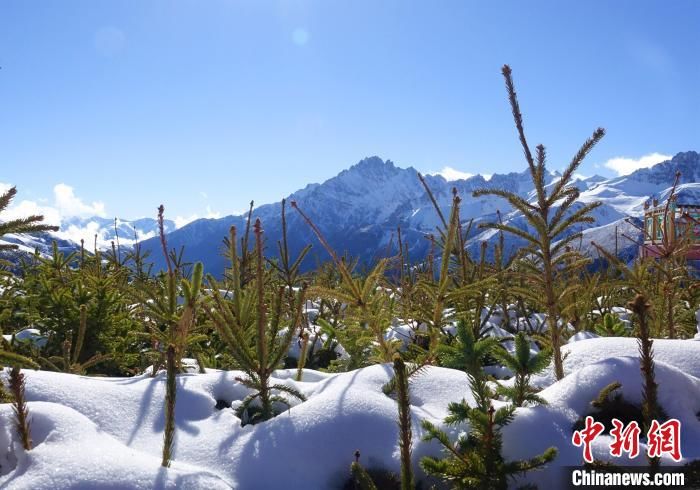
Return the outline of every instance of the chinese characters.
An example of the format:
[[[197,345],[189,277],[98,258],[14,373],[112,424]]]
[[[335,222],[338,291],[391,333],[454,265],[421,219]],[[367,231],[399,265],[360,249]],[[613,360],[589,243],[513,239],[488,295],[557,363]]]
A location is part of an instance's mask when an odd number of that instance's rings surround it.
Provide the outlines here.
[[[680,461],[682,457],[680,446],[680,437],[681,423],[676,419],[670,419],[662,424],[655,420],[651,424],[647,433],[647,456],[651,458],[667,454],[676,462]],[[637,422],[633,421],[626,425],[618,419],[612,419],[613,427],[610,432],[613,439],[609,446],[610,455],[614,457],[620,457],[625,453],[631,458],[637,457],[640,451],[640,436],[642,431]],[[583,458],[588,464],[594,461],[591,444],[604,431],[605,427],[602,423],[596,421],[590,416],[586,416],[584,428],[573,433],[571,442],[578,447],[583,446]]]

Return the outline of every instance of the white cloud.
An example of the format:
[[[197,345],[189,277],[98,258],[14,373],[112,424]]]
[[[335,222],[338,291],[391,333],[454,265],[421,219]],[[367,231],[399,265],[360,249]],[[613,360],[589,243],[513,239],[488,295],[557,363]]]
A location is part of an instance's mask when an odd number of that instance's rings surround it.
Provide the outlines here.
[[[199,218],[199,217],[196,213],[186,217],[188,216],[176,216],[173,221],[174,221],[175,225],[178,229],[195,220]]]
[[[67,226],[62,226],[59,231],[54,234],[59,238],[72,241],[79,244],[81,239],[84,240],[86,249],[91,250],[94,246],[96,240],[98,249],[110,249],[112,240],[111,235],[111,228],[107,227],[101,227],[96,221],[90,221],[81,227],[74,224]],[[124,236],[120,234],[118,243],[122,246],[130,246],[134,244],[135,240],[133,235]],[[157,236],[155,231],[145,233],[139,232],[137,238],[139,242]]]
[[[44,222],[51,225],[59,225],[61,221],[61,216],[59,211],[55,207],[41,205],[34,201],[23,200],[18,203],[13,202],[7,210],[2,214],[2,218],[8,220],[22,218],[32,215],[40,215],[44,216]]]
[[[88,246],[91,250],[96,234],[98,247],[105,248],[111,246],[107,228],[101,228],[96,221],[88,221],[85,225],[67,224],[61,225],[66,219],[75,217],[86,218],[107,216],[105,205],[102,201],[87,202],[76,195],[74,188],[64,183],[60,183],[53,187],[53,200],[44,199],[13,201],[8,208],[0,216],[0,220],[7,220],[25,217],[31,215],[43,215],[45,224],[61,226],[60,230],[55,234],[59,238],[66,239],[79,243],[82,238]],[[202,215],[195,213],[188,216],[177,216],[174,220],[177,229],[201,217],[213,219],[220,218],[223,213],[213,210],[210,205],[206,205],[205,211]],[[129,245],[134,241],[132,236],[120,237],[120,244]],[[11,188],[11,184],[0,182],[0,194]],[[139,242],[156,235],[155,233],[139,234]],[[200,197],[207,199],[206,193],[202,192]]]
[[[73,225],[61,227],[56,236],[62,239],[69,240],[79,244],[81,239],[85,241],[85,249],[92,250],[94,244],[95,236],[97,234],[97,244],[98,248],[105,248],[111,245],[110,244],[106,235],[106,230],[100,228],[99,224],[93,221],[89,221],[86,225],[80,227]]]
[[[53,190],[54,196],[53,203],[47,204],[45,199],[39,199],[38,201],[24,200],[18,202],[14,200],[2,214],[2,219],[14,219],[34,215],[43,215],[45,223],[53,225],[60,225],[63,218],[99,216],[103,218],[106,214],[104,203],[100,202],[95,202],[88,204],[75,195],[73,188],[63,183],[55,185]],[[0,192],[4,192],[12,186],[8,184],[0,183]]]
[[[176,228],[180,228],[198,219],[200,219],[200,215],[198,213],[194,213],[188,216],[176,216],[173,220],[175,224]],[[205,209],[205,213],[202,217],[209,219],[218,219],[223,215],[217,211],[213,211],[210,205],[207,205]]]
[[[615,171],[619,175],[626,175],[638,169],[651,167],[658,163],[671,159],[672,155],[667,155],[656,152],[645,155],[637,159],[625,157],[619,157],[613,158],[607,161],[604,166]]]
[[[62,217],[86,217],[95,216],[104,217],[106,216],[104,203],[97,201],[90,204],[85,203],[75,195],[72,187],[62,183],[55,185],[54,190],[55,205],[59,210]]]
[[[437,172],[430,172],[431,175],[440,175],[448,181],[452,181],[466,179],[475,175],[470,173],[460,171],[446,165],[441,171]]]
[[[208,205],[206,207],[206,218],[211,219],[217,219],[221,217],[221,213],[220,212],[214,211],[210,208],[212,207]]]

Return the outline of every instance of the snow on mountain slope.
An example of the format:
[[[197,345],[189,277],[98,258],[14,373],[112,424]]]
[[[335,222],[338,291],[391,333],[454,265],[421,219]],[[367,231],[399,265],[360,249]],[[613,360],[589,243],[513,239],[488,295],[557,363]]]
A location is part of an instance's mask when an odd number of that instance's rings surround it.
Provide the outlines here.
[[[117,218],[111,218],[91,217],[87,218],[79,217],[73,217],[62,220],[59,231],[53,235],[79,244],[81,239],[85,240],[86,246],[92,248],[96,235],[98,248],[105,249],[110,247],[112,241],[118,240],[120,244],[128,247],[133,245],[136,241],[142,241],[157,236],[158,232],[158,224],[156,219],[150,218],[143,218],[135,220],[125,220]],[[163,224],[167,234],[176,229],[175,223],[167,219]]]
[[[700,153],[693,151],[677,153],[672,159],[657,164],[651,167],[640,169],[626,176],[621,176],[607,181],[608,185],[630,195],[649,194],[660,191],[670,185],[675,177],[676,172],[680,172],[680,184],[700,182]]]
[[[638,170],[629,175],[608,180],[592,179],[588,182],[577,181],[581,194],[572,211],[584,204],[600,202],[600,206],[591,213],[595,220],[593,224],[583,226],[571,232],[581,231],[584,235],[578,245],[582,251],[595,258],[598,254],[591,242],[595,242],[612,252],[617,249],[620,256],[629,261],[636,256],[641,233],[636,227],[641,223],[638,218],[642,216],[644,203],[655,196],[661,202],[667,198],[676,177],[676,172],[680,173],[678,192],[679,202],[700,202],[700,154],[693,152],[678,153],[673,159],[658,164],[653,167]],[[493,244],[498,237],[491,231],[484,231],[466,243],[472,253],[476,253],[483,241]],[[532,231],[531,227],[520,213],[513,212],[504,216],[504,222],[521,229]],[[523,239],[509,237],[506,250],[511,252],[525,244]]]
[[[50,254],[52,247],[52,242],[56,240],[60,251],[69,252],[79,249],[81,239],[84,240],[85,248],[90,251],[96,246],[100,250],[110,249],[113,240],[121,246],[122,252],[132,247],[137,240],[142,241],[158,235],[157,221],[152,218],[145,218],[134,220],[112,219],[97,217],[70,217],[62,220],[58,231],[28,235],[6,234],[0,240],[0,244],[11,244],[19,246],[16,251],[5,252],[3,256],[12,260],[24,255],[33,254],[36,249],[43,254]],[[163,227],[168,232],[173,232],[176,228],[174,221],[166,220]]]
[[[612,206],[603,203],[591,212],[595,220],[595,224],[587,225],[580,225],[570,231],[570,233],[583,232],[584,236],[581,240],[573,242],[572,246],[586,252],[593,251],[594,247],[589,243],[594,240],[604,243],[614,241],[615,226],[630,232],[630,237],[635,234],[630,230],[631,225],[625,222],[627,216],[619,212]],[[494,230],[486,229],[467,241],[466,246],[472,254],[480,254],[481,243],[485,242],[490,245],[486,250],[488,260],[492,258],[494,251],[493,246],[498,239],[498,234]],[[534,233],[534,228],[521,213],[513,211],[502,217],[503,222],[518,229]],[[505,249],[507,255],[514,253],[518,248],[526,246],[526,241],[521,238],[506,234]],[[493,221],[493,216],[474,221],[478,225],[487,222]],[[573,204],[571,212],[580,209],[584,204],[580,201]],[[629,243],[623,243],[624,246],[629,246]],[[619,234],[619,240],[623,240]],[[618,225],[609,226],[614,223]]]
[[[33,236],[13,234],[5,234],[0,241],[0,245],[14,246],[19,253],[32,254],[37,247],[42,248],[49,245],[42,239],[43,237],[37,235]]]
[[[635,218],[625,218],[614,221],[602,226],[593,227],[583,231],[581,240],[573,245],[590,256],[597,257],[599,253],[594,244],[596,244],[608,252],[615,254],[627,261],[632,260],[638,253],[638,244],[642,241],[643,233],[641,229],[642,221]]]
[[[676,154],[671,160],[664,161],[652,167],[640,169],[628,175],[615,178],[602,182],[583,192],[580,199],[584,202],[589,202],[595,200],[601,200],[616,208],[620,213],[636,216],[641,215],[643,203],[652,196],[662,194],[671,187],[675,179],[676,172],[680,173],[679,184],[695,184],[700,183],[700,153],[689,151]]]
[[[287,197],[287,201],[296,201],[301,209],[312,219],[332,246],[339,252],[345,252],[366,262],[395,253],[397,227],[401,228],[402,236],[411,256],[417,259],[425,257],[430,243],[425,238],[427,234],[435,233],[440,220],[414,168],[403,169],[377,157],[369,157],[321,184],[311,184]],[[488,181],[481,175],[449,182],[439,175],[426,175],[425,179],[442,211],[447,214],[451,205],[453,187],[463,197],[461,217],[465,220],[495,215],[498,209],[505,209],[499,199],[493,197],[471,198],[472,191],[482,187],[493,186],[515,190],[524,197],[532,190],[528,171],[520,173],[494,174]],[[230,216],[216,220],[198,220],[168,235],[169,246],[178,248],[185,245],[187,260],[204,262],[207,271],[217,274],[224,268],[224,261],[219,252],[221,240],[226,236],[231,225],[241,228],[244,224],[243,216]],[[327,260],[327,256],[311,231],[295,211],[288,209],[289,241],[292,251],[298,251],[307,243],[313,243],[313,251],[304,263],[306,268],[314,266],[317,260]],[[260,218],[270,247],[280,238],[280,203],[262,205],[254,210],[254,218]],[[155,261],[162,260],[157,252],[159,245],[155,238],[144,242],[144,248],[152,250]],[[557,178],[557,174],[548,174],[548,183]]]
[[[643,189],[650,189],[651,192],[643,192],[632,194],[625,193],[605,182],[603,182],[582,193],[578,201],[585,203],[589,203],[597,201],[604,202],[621,214],[630,216],[633,210],[642,208],[644,202],[648,200],[650,195],[657,191],[655,186],[644,186]]]
[[[40,233],[35,235],[15,234],[4,234],[0,240],[0,244],[5,245],[11,245],[17,247],[15,250],[8,250],[0,253],[0,259],[8,260],[12,263],[17,263],[21,258],[33,254],[37,249],[41,253],[49,253],[55,240],[59,250],[66,252],[70,252],[76,248],[76,244],[72,241],[61,239],[51,233]]]
[[[426,256],[430,245],[425,236],[435,233],[440,220],[413,167],[402,168],[376,157],[369,157],[321,184],[310,184],[288,196],[287,201],[295,201],[313,220],[336,250],[359,258],[364,262],[395,253],[398,227],[413,259],[420,260]],[[598,175],[574,181],[581,191],[579,203],[599,201],[603,204],[594,211],[595,223],[577,230],[586,232],[587,246],[582,242],[584,251],[592,251],[590,240],[614,244],[616,228],[629,236],[636,235],[624,218],[641,216],[644,202],[654,195],[664,200],[675,179],[676,171],[681,173],[679,192],[695,202],[700,202],[700,154],[689,150],[650,168],[640,169],[629,175],[606,180]],[[426,175],[425,179],[444,215],[448,215],[454,187],[462,198],[461,216],[465,223],[474,220],[467,245],[477,254],[483,241],[493,245],[498,236],[492,231],[480,229],[478,225],[497,220],[497,210],[509,224],[525,230],[528,226],[523,217],[513,211],[504,200],[494,196],[472,197],[473,190],[486,187],[512,190],[528,200],[534,197],[529,171],[495,174],[487,180],[480,175],[449,182],[441,175]],[[176,230],[173,222],[165,222],[170,247],[185,247],[187,261],[203,261],[208,272],[219,274],[225,265],[220,244],[232,225],[242,228],[246,222],[243,216],[228,216],[220,219],[199,219]],[[63,244],[78,243],[81,237],[91,249],[95,233],[99,247],[107,249],[115,238],[114,220],[102,218],[73,218],[64,222],[60,231],[50,236],[64,239]],[[127,247],[134,243],[134,228],[145,250],[150,250],[158,268],[163,266],[155,219],[147,218],[133,221],[118,220],[117,225],[120,245]],[[289,241],[292,252],[297,252],[309,242],[314,247],[303,266],[309,268],[328,257],[309,228],[292,209],[288,207]],[[268,246],[273,248],[281,236],[279,203],[260,205],[254,209],[254,217],[262,220]],[[625,238],[624,245],[618,248],[629,259],[637,252]],[[507,235],[506,250],[513,251],[523,244],[516,238]],[[546,182],[549,187],[559,179],[559,173],[547,174]],[[37,242],[46,249],[51,240],[43,237]],[[32,250],[34,244],[26,243]]]

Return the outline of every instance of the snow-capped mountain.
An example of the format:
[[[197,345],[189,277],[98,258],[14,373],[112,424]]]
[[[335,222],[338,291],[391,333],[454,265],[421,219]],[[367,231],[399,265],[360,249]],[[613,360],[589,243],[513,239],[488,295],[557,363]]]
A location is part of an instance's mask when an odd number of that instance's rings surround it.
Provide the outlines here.
[[[97,247],[102,249],[110,247],[112,241],[118,241],[120,245],[130,247],[137,241],[143,241],[158,235],[158,224],[155,218],[142,218],[134,220],[126,220],[118,218],[88,217],[72,217],[64,219],[61,223],[59,231],[54,234],[59,237],[78,243],[83,239],[86,247],[93,248],[95,239],[97,240]],[[166,233],[170,233],[176,229],[175,222],[165,219],[164,226]]]
[[[630,260],[638,254],[638,244],[643,240],[640,228],[645,202],[652,198],[657,198],[661,202],[669,196],[677,171],[680,175],[677,193],[680,202],[696,203],[700,202],[700,154],[690,151],[678,154],[671,159],[660,163],[650,168],[640,169],[628,175],[606,180],[597,176],[575,182],[581,191],[578,202],[574,206],[574,210],[583,204],[598,201],[602,204],[592,212],[596,222],[572,231],[583,231],[582,239],[573,245],[595,258],[598,254],[593,242],[625,259]],[[476,252],[481,241],[491,242],[495,239],[494,232],[487,230],[472,238],[468,244],[471,250]],[[522,229],[530,228],[523,217],[518,213],[511,212],[503,219],[510,224]],[[524,240],[510,236],[506,246],[512,251],[524,245]],[[486,216],[485,221],[491,220]]]
[[[76,249],[75,242],[58,238],[52,233],[41,233],[32,235],[7,234],[2,236],[0,240],[0,245],[12,245],[17,247],[16,251],[3,252],[0,259],[7,259],[11,260],[17,255],[24,255],[33,254],[37,249],[42,253],[47,253],[51,250],[53,241],[56,241],[58,248],[63,251],[72,251]]]
[[[288,202],[293,201],[314,221],[334,248],[368,262],[378,257],[392,255],[396,252],[396,231],[399,226],[413,260],[420,260],[427,254],[429,243],[425,236],[435,232],[439,219],[414,169],[396,167],[392,162],[371,156],[321,184],[311,184],[287,197]],[[639,239],[636,228],[627,221],[628,217],[639,218],[643,211],[643,203],[653,195],[665,196],[679,171],[682,192],[700,197],[700,154],[689,150],[651,168],[640,169],[629,175],[608,179],[598,176],[576,180],[581,191],[580,202],[601,201],[602,205],[595,210],[595,224],[586,228],[579,246],[585,250],[592,250],[592,241],[628,257],[633,257],[637,248],[634,241]],[[474,220],[467,246],[477,251],[483,241],[493,243],[497,238],[493,231],[480,229],[479,224],[497,219],[496,212],[500,210],[503,220],[520,227],[526,226],[524,218],[512,210],[504,200],[491,196],[473,198],[472,191],[483,187],[509,189],[528,199],[532,198],[533,190],[528,170],[520,173],[495,174],[488,180],[480,175],[449,182],[439,175],[424,176],[443,213],[448,216],[454,187],[462,198],[461,215],[465,223]],[[229,216],[219,219],[200,219],[168,234],[169,247],[185,246],[188,261],[203,261],[207,270],[216,274],[223,270],[225,262],[221,254],[221,243],[232,225],[242,230],[245,223],[245,216]],[[327,256],[307,226],[293,209],[288,208],[289,244],[294,254],[308,243],[313,243],[313,250],[306,262],[306,267],[314,267],[316,260],[327,260]],[[272,254],[280,237],[280,203],[261,205],[254,209],[253,216],[262,220],[268,247]],[[143,242],[144,248],[152,250],[152,257],[160,261],[159,244],[156,238]],[[506,248],[512,251],[522,244],[508,236]],[[559,178],[558,172],[547,175],[548,186]]]
[[[413,258],[422,259],[427,253],[430,243],[425,238],[427,234],[435,233],[439,219],[414,168],[403,169],[377,157],[369,157],[321,184],[311,184],[287,197],[288,202],[295,201],[322,231],[330,244],[340,253],[346,252],[367,262],[394,252],[398,226]],[[470,194],[479,187],[494,186],[511,189],[526,197],[531,190],[528,172],[493,175],[489,181],[479,175],[462,180],[448,182],[441,176],[426,175],[425,179],[444,213],[449,213],[453,186],[463,197],[462,216],[465,220],[486,216],[495,216],[496,211],[504,207],[496,198],[473,199]],[[203,261],[207,270],[216,274],[223,270],[225,261],[221,254],[221,243],[233,224],[241,231],[245,224],[245,216],[229,216],[224,218],[197,220],[167,235],[169,247],[179,248],[184,245],[187,259],[191,261]],[[309,242],[313,244],[312,252],[306,261],[306,267],[313,267],[317,261],[326,261],[328,257],[309,228],[292,208],[288,208],[288,240],[292,253],[296,253]],[[261,218],[268,247],[274,247],[281,234],[280,223],[281,203],[262,205],[254,210],[254,218]],[[157,238],[143,242],[144,249],[150,249],[156,261],[161,260]],[[558,174],[549,174],[548,182],[558,178]]]
[[[32,235],[17,235],[11,234],[5,235],[0,239],[0,243],[17,245],[19,254],[31,254],[37,249],[42,253],[46,254],[50,252],[53,240],[57,241],[59,249],[68,252],[78,249],[80,245],[80,241],[84,239],[84,245],[87,250],[93,250],[96,245],[98,249],[109,249],[113,241],[118,243],[123,250],[132,247],[135,242],[145,240],[158,235],[158,225],[156,220],[152,218],[143,218],[135,220],[112,219],[100,217],[70,217],[62,220],[59,231]],[[163,227],[168,233],[176,230],[174,221],[166,220]]]
[[[400,168],[377,157],[368,157],[321,184],[311,184],[287,197],[287,202],[294,201],[314,221],[334,248],[367,262],[396,253],[396,237],[398,228],[413,260],[422,260],[430,248],[426,236],[435,233],[440,220],[413,167]],[[595,256],[594,242],[628,259],[636,256],[640,233],[632,223],[640,223],[644,202],[651,197],[666,198],[675,179],[676,172],[680,172],[679,196],[689,202],[700,202],[700,154],[690,151],[678,154],[670,160],[625,176],[608,179],[597,175],[575,181],[581,192],[578,205],[598,200],[603,204],[594,211],[596,223],[581,229],[583,237],[576,245]],[[453,187],[462,198],[461,216],[465,224],[473,220],[467,246],[477,254],[483,241],[489,243],[488,253],[492,253],[497,236],[492,230],[480,228],[480,224],[496,220],[499,210],[504,221],[523,229],[528,226],[524,217],[513,211],[504,200],[491,196],[474,198],[471,193],[478,188],[498,188],[510,190],[529,200],[534,198],[529,172],[494,174],[488,180],[479,174],[462,180],[448,181],[440,175],[425,175],[425,179],[444,215],[448,217]],[[138,239],[158,266],[163,266],[155,219],[122,220],[94,217],[65,219],[58,232],[36,236],[5,236],[3,240],[20,244],[23,251],[49,251],[51,239],[58,239],[60,248],[79,247],[80,238],[84,239],[86,248],[92,249],[97,234],[97,247],[108,248],[117,237],[122,248],[129,247]],[[173,221],[166,221],[169,248],[185,247],[186,261],[203,261],[208,271],[218,275],[225,266],[221,244],[232,225],[243,231],[246,216],[228,216],[220,219],[200,219],[177,229]],[[294,210],[288,207],[288,241],[293,254],[310,242],[314,248],[304,264],[308,268],[329,258],[309,228]],[[253,214],[262,221],[268,248],[273,254],[280,236],[280,202],[256,207]],[[507,236],[506,251],[511,252],[524,245],[518,238]],[[547,174],[547,186],[559,180],[559,173]]]

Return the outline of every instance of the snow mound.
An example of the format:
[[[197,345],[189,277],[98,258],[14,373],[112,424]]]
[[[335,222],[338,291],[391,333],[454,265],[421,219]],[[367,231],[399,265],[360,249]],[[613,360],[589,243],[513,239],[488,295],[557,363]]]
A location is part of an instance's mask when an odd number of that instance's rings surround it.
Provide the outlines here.
[[[599,338],[600,336],[592,332],[588,331],[580,331],[574,335],[569,338],[568,343],[571,343],[594,338]]]
[[[17,440],[10,405],[0,405],[0,489],[77,489],[256,488],[320,489],[341,487],[348,478],[354,451],[359,449],[364,467],[400,472],[396,400],[382,393],[382,387],[394,375],[391,365],[385,363],[337,375],[305,370],[302,382],[294,381],[295,370],[276,371],[272,382],[288,384],[303,392],[308,399],[265,423],[243,426],[231,408],[217,409],[221,401],[234,406],[250,392],[235,379],[242,373],[209,370],[204,374],[179,374],[176,413],[177,431],[171,469],[160,468],[163,433],[164,375],[129,378],[95,378],[39,371],[24,371],[35,449],[25,453]],[[557,488],[566,466],[581,464],[582,451],[570,443],[574,423],[590,412],[590,402],[609,382],[620,381],[625,398],[632,403],[641,402],[641,378],[634,339],[603,338],[583,340],[565,346],[568,377],[554,384],[545,376],[539,379],[550,386],[540,393],[548,405],[517,409],[515,421],[504,429],[504,455],[508,460],[530,458],[555,445],[560,454],[546,469],[529,474],[517,484],[532,482],[543,488]],[[691,341],[656,341],[656,378],[659,385],[659,400],[668,415],[682,421],[683,462],[700,457],[700,422],[695,414],[700,410],[700,343]],[[418,464],[423,456],[440,454],[439,445],[422,441],[421,419],[442,427],[448,404],[463,399],[473,405],[467,374],[453,369],[428,367],[412,379],[410,387],[411,417],[413,424],[413,462],[418,480],[425,478]],[[601,436],[594,446],[594,455],[608,460],[608,436]],[[468,429],[467,425],[445,428],[452,437]],[[643,464],[643,456],[631,464]]]
[[[242,426],[232,409],[216,410],[219,399],[234,405],[250,393],[234,379],[243,373],[210,370],[205,374],[179,374],[176,410],[177,434],[172,467],[166,470],[160,467],[164,423],[163,406],[165,377],[95,378],[40,371],[26,371],[26,390],[36,448],[26,454],[19,445],[11,422],[12,414],[10,405],[0,405],[0,416],[10,432],[0,436],[0,465],[8,470],[0,479],[0,487],[42,489],[79,488],[335,488],[347,480],[354,451],[360,449],[364,466],[399,471],[396,414],[396,401],[382,392],[382,387],[394,375],[390,365],[377,365],[338,375],[305,370],[302,383],[293,381],[296,370],[280,370],[275,373],[274,383],[286,383],[302,391],[309,399],[263,424]],[[439,423],[446,415],[447,403],[465,398],[471,399],[467,377],[463,372],[444,368],[428,368],[413,381],[411,395],[414,428],[418,432],[422,418]],[[437,452],[435,447],[419,442],[414,457],[417,468],[420,457]]]
[[[602,337],[596,338],[580,339],[562,346],[562,353],[565,357],[564,364],[565,375],[571,374],[588,365],[607,359],[613,359],[627,356],[638,357],[638,346],[636,338],[620,337]],[[682,371],[700,379],[700,343],[689,340],[654,339],[653,345],[656,361],[665,363],[676,367]],[[552,365],[541,375],[533,376],[533,384],[543,387],[552,385],[556,380]]]
[[[615,381],[622,383],[620,390],[627,401],[640,406],[642,399],[642,384],[638,358],[625,357],[617,359],[606,359],[584,367],[543,391],[539,394],[549,403],[541,406],[517,409],[515,421],[504,430],[504,453],[508,459],[524,459],[551,446],[557,447],[558,455],[550,467],[529,474],[521,482],[535,483],[540,488],[552,488],[566,481],[569,475],[566,467],[583,465],[582,449],[571,444],[574,423],[579,419],[593,413],[590,403],[604,387]],[[678,419],[682,423],[681,438],[681,450],[684,459],[678,464],[664,456],[661,462],[662,466],[683,464],[700,457],[700,421],[696,415],[700,407],[700,379],[686,374],[675,367],[656,362],[656,380],[659,385],[659,402],[669,417]],[[608,435],[601,435],[593,443],[593,456],[597,459],[625,465],[637,466],[646,465],[646,444],[640,439],[640,455],[632,461],[628,458],[611,458],[608,448],[613,439]]]
[[[82,489],[105,488],[121,489],[182,488],[217,490],[231,488],[224,480],[212,473],[178,462],[167,469],[160,467],[160,460],[156,455],[133,450],[101,430],[95,423],[75,410],[55,403],[33,402],[30,406],[32,420],[31,431],[34,447],[29,453],[22,450],[14,432],[12,411],[9,405],[0,405],[0,419],[5,430],[0,439],[0,452],[7,454],[2,461],[2,471],[11,470],[9,475],[0,478],[0,486],[5,489]],[[7,428],[11,428],[12,434],[8,433]]]

